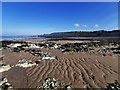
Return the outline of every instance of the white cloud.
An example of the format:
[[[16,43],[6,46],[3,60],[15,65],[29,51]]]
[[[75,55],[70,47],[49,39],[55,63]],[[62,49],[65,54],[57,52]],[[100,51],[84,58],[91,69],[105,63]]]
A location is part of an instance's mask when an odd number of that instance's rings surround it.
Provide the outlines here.
[[[95,24],[94,27],[95,28],[99,27],[99,25],[97,24]]]
[[[75,27],[80,27],[80,24],[74,24]]]
[[[87,25],[82,25],[83,27],[87,27]]]

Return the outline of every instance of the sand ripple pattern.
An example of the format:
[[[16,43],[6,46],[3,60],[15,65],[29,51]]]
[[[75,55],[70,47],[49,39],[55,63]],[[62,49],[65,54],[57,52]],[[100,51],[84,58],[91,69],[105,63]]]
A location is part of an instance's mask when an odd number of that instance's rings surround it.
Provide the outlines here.
[[[95,59],[91,58],[93,57],[86,56],[86,57],[79,54],[73,55],[65,54],[61,56],[63,57],[58,57],[58,60],[49,61],[51,60],[42,61],[40,65],[39,66],[34,68],[32,67],[28,69],[27,70],[27,75],[30,79],[29,80],[30,83],[27,85],[30,87],[34,87],[38,85],[41,85],[45,78],[49,77],[56,78],[61,84],[61,82],[66,85],[69,84],[74,88],[83,88],[87,86],[90,87],[95,88],[106,87],[104,86],[108,83],[106,82],[111,82],[115,80],[118,80],[118,72],[117,70],[113,70],[110,66],[105,64],[103,61],[103,60],[97,58]]]
[[[25,87],[28,87],[33,88],[42,85],[42,82],[43,84],[45,78],[49,77],[54,78],[59,82],[59,86],[70,85],[74,88],[81,88],[90,87],[94,88],[105,87],[106,84],[115,80],[118,80],[118,69],[117,71],[118,64],[118,60],[117,56],[107,56],[103,57],[100,55],[91,54],[87,53],[66,53],[62,54],[60,51],[56,50],[51,50],[47,51],[50,52],[54,55],[57,56],[58,60],[43,60],[38,66],[34,66],[29,68],[24,69],[24,75],[21,75],[21,79],[23,76],[27,78],[27,80],[28,81],[22,80],[25,81],[26,85]],[[13,64],[15,63],[20,59],[26,58],[25,59],[37,60],[40,59],[30,54],[25,52],[16,53],[12,52],[14,53],[5,52],[6,57],[4,58],[6,63],[10,63]],[[13,79],[17,79],[16,75],[15,77],[14,75],[16,69],[14,70],[15,69],[11,70],[13,73],[9,71],[7,75],[8,77],[13,77]],[[10,78],[9,79],[9,81],[12,82],[13,80]],[[9,60],[11,57],[11,61]],[[20,83],[24,83],[22,85],[25,83],[23,82]],[[18,85],[21,87],[23,87],[19,85],[21,84]],[[17,74],[18,76],[20,75],[18,74]],[[15,81],[17,82],[18,81],[14,80]],[[17,84],[18,83],[14,84],[17,85]],[[12,75],[10,74],[14,74]],[[17,61],[14,61],[15,60]]]

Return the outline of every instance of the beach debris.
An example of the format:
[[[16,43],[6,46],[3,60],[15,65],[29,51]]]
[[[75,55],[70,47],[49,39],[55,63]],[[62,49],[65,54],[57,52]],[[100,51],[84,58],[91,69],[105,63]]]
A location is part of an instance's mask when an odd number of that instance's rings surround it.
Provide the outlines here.
[[[38,64],[42,61],[40,60],[36,60],[35,63]]]
[[[7,78],[4,77],[0,79],[0,90],[13,90],[13,86],[9,83],[8,82]]]
[[[59,48],[59,45],[55,44],[54,47],[55,49]]]
[[[28,44],[28,46],[22,48],[27,49],[36,49],[41,48],[35,44]]]
[[[25,49],[25,52],[28,52],[32,54],[33,55],[38,56],[42,56],[43,52],[41,50],[35,49]]]
[[[101,54],[104,56],[106,56],[108,54],[109,55],[113,53],[116,54],[120,54],[120,47],[117,43],[116,45],[114,42],[112,46],[111,43],[112,42],[106,43],[101,42],[103,41],[95,42],[90,41],[92,42],[88,42],[76,43],[69,43],[63,44],[57,49],[59,49],[63,52],[61,53],[70,52],[87,52],[92,53],[92,52],[96,53]]]
[[[41,60],[54,60],[56,58],[54,57],[49,56],[45,56],[41,58],[43,59]]]
[[[0,64],[0,72],[8,71],[11,67],[10,65],[2,64]]]
[[[9,49],[14,52],[19,52],[23,50],[24,50],[23,47],[25,44],[19,43],[13,43],[8,45],[7,44],[7,49]]]
[[[30,50],[25,50],[27,51],[33,55],[36,56],[41,57],[42,60],[49,60],[47,59],[52,60],[57,59],[53,56],[51,56],[49,52],[44,52],[40,50],[36,49],[28,49]]]
[[[114,83],[108,83],[108,84],[105,89],[106,90],[120,90],[120,82],[119,84],[117,80],[115,80]]]
[[[37,87],[37,90],[57,90],[58,87],[64,90],[72,90],[72,87],[69,85],[64,85],[63,87],[59,87],[59,85],[56,79],[54,78],[46,78],[43,84],[42,85],[42,86]]]
[[[1,46],[0,51],[4,49],[2,48]]]
[[[16,48],[20,46],[21,46],[23,45],[19,43],[15,43],[15,44],[6,45],[11,48]]]
[[[66,85],[64,88],[64,90],[72,90],[71,86],[70,85]]]
[[[99,41],[95,41],[97,42],[91,41],[89,42],[75,43],[59,44],[56,43],[51,41],[35,42],[29,42],[25,41],[27,42],[17,41],[1,41],[3,42],[2,46],[4,47],[8,47],[9,48],[13,51],[16,52],[20,52],[21,50],[30,51],[32,49],[48,48],[49,49],[58,49],[62,50],[63,54],[65,52],[87,52],[91,53],[92,52],[97,48],[99,48],[99,50],[95,53],[99,52],[98,53],[103,55],[104,57],[105,55],[105,53],[111,52],[115,54],[120,54],[120,51],[119,42],[111,41],[101,40]],[[38,51],[40,52],[33,52],[33,54],[37,56],[41,56],[42,54],[42,52]]]
[[[32,60],[28,60],[22,59],[24,60],[19,60],[17,65],[16,63],[16,66],[23,67],[23,68],[30,67],[37,65],[37,64],[32,62]]]
[[[111,47],[111,51],[116,54],[120,54],[120,46],[112,48]]]
[[[88,46],[83,44],[84,43],[70,43],[66,44],[61,45],[61,47],[59,48],[63,53],[66,52],[72,52],[70,51],[77,52],[83,52],[83,51],[87,52],[88,50]]]
[[[43,85],[36,88],[38,89],[42,90],[40,89],[47,90],[55,90],[57,87],[57,82],[55,78],[46,78],[44,83],[42,84]]]
[[[46,48],[53,49],[57,49],[60,45],[57,44],[53,42],[47,41],[43,42],[38,43],[38,46],[41,48]]]

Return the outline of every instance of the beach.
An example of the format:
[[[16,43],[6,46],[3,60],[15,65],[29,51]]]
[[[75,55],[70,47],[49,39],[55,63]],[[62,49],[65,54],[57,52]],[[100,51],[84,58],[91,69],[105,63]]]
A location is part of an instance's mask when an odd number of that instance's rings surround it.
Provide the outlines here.
[[[50,56],[55,56],[58,58],[54,60],[41,60],[41,62],[36,66],[29,67],[27,68],[17,67],[13,67],[9,70],[2,73],[3,78],[5,75],[6,77],[11,84],[16,88],[36,88],[37,86],[41,86],[46,78],[50,77],[51,78],[55,78],[58,82],[58,88],[64,87],[65,85],[69,85],[73,88],[87,88],[85,87],[94,88],[106,88],[104,87],[108,84],[106,83],[111,83],[115,81],[113,80],[118,80],[118,56],[120,55],[116,54],[108,54],[104,56],[101,54],[94,52],[88,53],[90,52],[68,52],[62,53],[61,50],[57,49],[55,49],[41,48],[40,50],[44,52],[48,52],[52,55]],[[8,50],[4,50],[3,48],[2,52],[3,56],[4,54],[3,63],[11,65],[13,65],[17,64],[18,61],[24,59],[28,60],[32,60],[33,62],[37,60],[40,60],[40,58],[31,54],[32,53],[22,51],[18,52],[13,52]],[[65,41],[60,41],[56,43],[65,43]],[[77,43],[80,42],[80,43],[84,41],[76,41]],[[32,41],[36,41],[34,38],[33,40],[29,40]],[[38,40],[41,41],[41,40],[42,39]],[[73,41],[68,41],[71,42]]]
[[[86,2],[78,1],[70,1],[68,0],[64,2],[62,1],[55,2],[57,1],[32,1],[32,0],[25,2],[17,0],[13,1],[3,0],[2,7],[2,12],[1,16],[2,23],[0,35],[0,90],[35,90],[78,90],[82,89],[89,90],[120,90],[120,76],[119,67],[120,61],[119,63],[120,51],[120,38],[119,40],[120,33],[120,29],[118,23],[118,6],[119,8],[118,2],[100,2],[84,1]]]

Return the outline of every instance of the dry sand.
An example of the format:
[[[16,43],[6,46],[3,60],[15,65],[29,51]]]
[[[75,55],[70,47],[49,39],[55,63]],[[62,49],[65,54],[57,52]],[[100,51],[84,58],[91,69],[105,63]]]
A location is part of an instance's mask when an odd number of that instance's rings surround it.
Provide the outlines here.
[[[10,70],[3,73],[3,76],[7,76],[9,83],[10,83],[16,88],[34,88],[41,85],[47,77],[55,78],[58,82],[60,87],[61,86],[65,85],[69,85],[73,88],[83,88],[87,86],[89,86],[93,88],[103,88],[109,83],[113,82],[114,80],[118,80],[118,55],[114,55],[110,56],[111,55],[103,56],[99,54],[89,53],[77,53],[73,52],[67,53],[61,53],[61,51],[56,49],[46,50],[48,49],[43,49],[43,51],[52,52],[50,53],[54,56],[57,56],[58,60],[44,60],[37,66],[35,66],[27,68],[14,67],[10,69]],[[34,56],[31,54],[27,52],[11,52],[4,50],[3,51],[3,55],[5,55],[4,59],[3,57],[3,62],[7,64],[13,65],[17,63],[19,59],[27,59],[35,61],[35,60],[39,60],[39,58]]]

